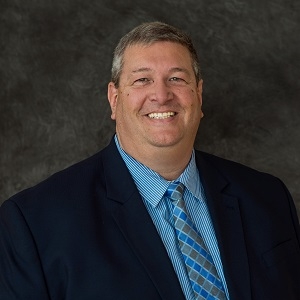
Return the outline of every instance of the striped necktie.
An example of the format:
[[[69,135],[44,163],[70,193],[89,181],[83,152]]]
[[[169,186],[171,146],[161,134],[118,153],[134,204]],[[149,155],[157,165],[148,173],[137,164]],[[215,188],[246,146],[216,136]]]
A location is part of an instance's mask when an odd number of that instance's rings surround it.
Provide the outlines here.
[[[165,194],[167,198],[171,199],[173,207],[173,212],[174,224],[179,244],[187,269],[196,300],[205,299],[211,300],[222,299],[226,299],[222,282],[219,277],[212,259],[204,242],[190,218],[185,206],[183,198],[184,185],[178,181],[170,184]]]

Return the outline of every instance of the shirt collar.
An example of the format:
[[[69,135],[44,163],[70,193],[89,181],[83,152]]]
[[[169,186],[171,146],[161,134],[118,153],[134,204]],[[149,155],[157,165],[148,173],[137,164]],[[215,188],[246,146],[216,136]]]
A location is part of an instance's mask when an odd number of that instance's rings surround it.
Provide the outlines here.
[[[191,158],[189,163],[183,172],[176,181],[178,181],[184,184],[185,186],[193,195],[194,196],[199,199],[201,198],[201,194],[199,189],[198,189],[200,181],[198,170],[196,165],[195,156],[195,152],[193,149],[192,153]]]
[[[114,139],[119,152],[127,167],[142,197],[149,202],[152,206],[156,207],[162,198],[168,187],[170,182],[165,179],[156,172],[143,164],[136,160],[122,149],[120,145],[116,134]],[[199,175],[195,160],[195,152],[193,149],[192,153],[191,158],[189,163],[181,175],[174,181],[178,181],[184,184],[185,186],[196,198],[201,199],[201,191],[196,187],[199,187]]]

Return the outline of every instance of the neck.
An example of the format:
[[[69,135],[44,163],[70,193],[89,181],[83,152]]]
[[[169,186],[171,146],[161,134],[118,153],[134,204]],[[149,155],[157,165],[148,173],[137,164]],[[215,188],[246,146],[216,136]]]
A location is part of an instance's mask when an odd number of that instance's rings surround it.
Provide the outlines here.
[[[188,164],[190,159],[190,157],[182,161],[182,157],[174,158],[168,162],[167,159],[171,156],[167,155],[165,157],[160,152],[160,156],[161,160],[157,160],[153,164],[150,160],[147,166],[156,172],[160,175],[165,179],[169,181],[175,180],[176,179],[181,175]],[[176,164],[173,162],[177,162],[181,159],[181,163],[176,163]]]
[[[189,163],[192,153],[193,147],[189,147],[185,145],[181,146],[157,147],[153,147],[147,151],[139,151],[139,147],[136,146],[132,147],[124,147],[119,138],[119,142],[123,150],[130,155],[135,159],[141,163],[145,165],[156,172],[165,179],[169,181],[177,179],[181,174]]]

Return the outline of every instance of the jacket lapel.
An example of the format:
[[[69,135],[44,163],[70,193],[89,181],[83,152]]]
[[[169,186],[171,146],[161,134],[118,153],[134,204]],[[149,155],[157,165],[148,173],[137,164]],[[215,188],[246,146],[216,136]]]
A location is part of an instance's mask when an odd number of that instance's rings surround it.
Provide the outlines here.
[[[239,208],[239,204],[237,196],[232,195],[225,193],[230,184],[215,166],[215,163],[211,163],[205,156],[205,158],[198,152],[196,156],[197,164],[201,179],[207,199],[208,206],[214,226],[218,242],[226,280],[231,300],[251,300],[250,278],[248,262],[242,222]]]
[[[120,230],[126,239],[139,260],[144,267],[150,278],[160,294],[162,299],[167,300],[174,300],[172,299],[184,300],[184,298],[179,282],[167,253],[163,244],[150,217],[132,178],[115,145],[113,140],[108,147],[103,151],[103,164],[106,178],[107,194],[108,198],[117,203],[117,207],[114,211],[112,215]]]
[[[117,203],[117,208],[113,213],[113,218],[132,249],[143,266],[163,299],[168,300],[185,300],[179,282],[164,246],[148,213],[132,178],[115,145],[113,139],[109,146],[102,151],[108,198]],[[206,194],[208,206],[214,226],[220,250],[226,280],[231,300],[251,300],[250,279],[246,248],[241,217],[239,209],[238,197],[226,192],[230,184],[210,160],[196,151],[196,160],[202,183]]]

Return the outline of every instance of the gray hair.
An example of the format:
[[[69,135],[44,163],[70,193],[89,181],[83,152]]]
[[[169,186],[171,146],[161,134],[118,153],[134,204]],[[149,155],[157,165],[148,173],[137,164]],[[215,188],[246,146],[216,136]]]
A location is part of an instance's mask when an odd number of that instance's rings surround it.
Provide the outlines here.
[[[199,62],[198,58],[197,53],[190,37],[182,31],[170,25],[160,22],[151,22],[147,23],[144,23],[136,27],[124,36],[121,39],[115,49],[112,63],[111,76],[111,80],[118,88],[121,73],[123,68],[124,60],[124,53],[127,47],[137,44],[149,45],[155,42],[162,41],[168,41],[178,43],[182,45],[188,49],[191,55],[193,68],[197,82],[201,79]]]

